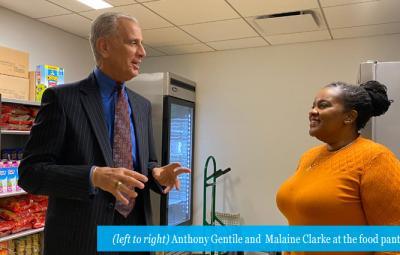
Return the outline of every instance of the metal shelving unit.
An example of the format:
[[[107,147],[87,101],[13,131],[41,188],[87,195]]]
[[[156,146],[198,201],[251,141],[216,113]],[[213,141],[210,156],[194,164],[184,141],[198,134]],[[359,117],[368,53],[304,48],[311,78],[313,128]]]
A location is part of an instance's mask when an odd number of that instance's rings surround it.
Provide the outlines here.
[[[40,228],[36,229],[32,229],[25,231],[19,232],[11,235],[5,236],[0,238],[0,242],[6,241],[22,237],[30,235],[41,232],[43,232],[44,228]]]
[[[30,133],[30,131],[26,131],[14,130],[1,130],[1,134],[8,135],[29,135]]]
[[[0,193],[0,199],[2,198],[15,196],[27,194],[27,192],[23,191],[22,189],[21,191],[9,192],[4,193]]]
[[[17,144],[20,146],[25,143],[27,138],[31,131],[9,130],[0,130],[0,148],[8,146]],[[40,228],[36,229],[31,229],[6,236],[0,238],[0,242],[7,241],[37,233],[40,233],[44,231],[44,228]],[[30,101],[0,98],[1,104],[5,103],[16,104],[27,106],[35,106],[40,107],[41,103],[39,102],[34,102]],[[28,193],[23,190],[19,191],[2,193],[0,195],[0,199],[8,197],[16,196],[26,194]],[[42,238],[41,245],[43,245],[43,237],[42,235],[41,240]]]
[[[30,131],[15,130],[1,129],[0,130],[0,148],[7,148],[18,147],[22,148],[24,145],[30,133]],[[3,98],[1,98],[1,104],[16,104],[26,106],[31,106],[38,107],[40,106],[40,102],[22,100]]]
[[[41,104],[40,102],[30,101],[20,100],[12,99],[2,98],[2,103],[9,103],[20,104],[30,106],[40,106]]]

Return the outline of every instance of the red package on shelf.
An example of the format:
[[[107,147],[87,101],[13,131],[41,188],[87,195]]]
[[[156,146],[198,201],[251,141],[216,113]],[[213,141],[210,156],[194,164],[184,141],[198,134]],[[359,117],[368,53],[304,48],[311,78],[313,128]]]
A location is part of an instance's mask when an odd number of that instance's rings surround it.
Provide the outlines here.
[[[32,201],[26,196],[19,196],[15,197],[11,197],[0,199],[0,208],[6,209],[16,213],[28,210],[32,205]]]
[[[37,202],[39,203],[41,207],[45,208],[47,211],[48,204],[48,200],[47,199],[45,200]]]
[[[39,108],[37,107],[30,107],[14,104],[4,103],[6,104],[2,104],[1,109],[2,115],[0,119],[0,126],[4,129],[12,130],[29,131],[33,123],[34,119],[37,115]]]
[[[25,125],[32,125],[33,121],[31,120],[18,120],[12,119],[10,118],[8,122],[11,124],[24,126]]]
[[[11,230],[7,230],[9,231],[0,232],[0,238],[3,237],[7,236],[12,234],[12,231]]]
[[[29,210],[31,213],[44,212],[47,210],[47,201],[42,201],[40,202],[33,202],[33,204],[31,208]]]
[[[39,202],[42,201],[48,201],[48,197],[47,196],[39,195],[27,194],[27,196],[26,194],[27,198],[33,201]]]
[[[15,222],[14,221],[10,221],[0,220],[0,232],[3,232],[13,229],[15,225]]]
[[[15,115],[25,115],[30,114],[30,109],[28,107],[21,105],[16,105],[12,104],[10,105],[12,109],[11,108],[11,113]]]
[[[35,118],[37,115],[39,111],[39,108],[37,107],[30,107],[30,109],[31,113],[30,113],[33,118]]]
[[[9,130],[9,124],[7,123],[0,122],[0,127],[5,130]]]
[[[9,122],[8,127],[8,129],[11,130],[26,131],[30,131],[31,127],[31,125],[24,125],[10,124]]]
[[[39,213],[35,213],[33,218],[32,223],[33,228],[40,228],[44,227],[45,223],[45,219],[46,215],[45,212],[41,212]]]
[[[33,121],[31,117],[28,115],[23,115],[19,116],[10,116],[8,120],[8,123],[12,124],[21,125],[32,125]]]
[[[15,221],[15,225],[11,232],[14,233],[20,232],[26,230],[32,229],[32,218],[27,219],[23,218],[21,218]]]
[[[11,113],[12,111],[12,107],[10,105],[2,104],[1,107],[1,112],[2,114]]]
[[[31,213],[28,211],[22,211],[17,213],[4,209],[0,208],[0,217],[5,220],[17,220],[21,218],[27,218],[29,221],[31,217]]]
[[[5,123],[7,123],[10,117],[10,114],[8,113],[2,113],[1,115],[0,122]]]
[[[8,221],[0,220],[0,237],[3,237],[11,234],[13,227],[14,229],[15,223],[14,221]]]

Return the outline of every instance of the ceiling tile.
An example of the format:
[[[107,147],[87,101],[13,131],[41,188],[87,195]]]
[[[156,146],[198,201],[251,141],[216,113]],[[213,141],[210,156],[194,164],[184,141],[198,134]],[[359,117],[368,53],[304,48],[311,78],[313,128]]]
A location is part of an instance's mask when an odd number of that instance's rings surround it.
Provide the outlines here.
[[[93,20],[100,15],[107,12],[118,12],[117,8],[118,9],[121,9],[121,7],[114,7],[110,8],[96,10],[93,10],[89,11],[81,12],[79,14],[92,20]],[[138,5],[139,7],[139,4],[135,4]]]
[[[111,8],[93,11],[79,13],[82,15],[91,19],[94,19],[101,14],[109,11],[125,13],[125,14],[130,15],[138,19],[139,22],[142,29],[151,29],[156,28],[171,27],[172,25],[167,21],[150,11],[146,8],[139,4],[134,4],[132,5],[122,6]]]
[[[381,0],[379,1],[367,2],[358,4],[341,6],[331,7],[324,8],[325,15],[330,28],[337,28],[368,25],[396,22],[400,21],[400,17],[399,13],[400,7],[400,0]]]
[[[224,0],[178,0],[160,0],[162,1],[151,2],[145,3],[146,6],[159,14],[168,20],[176,25],[181,25],[199,23],[211,21],[231,19],[240,17]]]
[[[331,38],[329,33],[326,29],[321,31],[317,31],[298,33],[291,34],[277,35],[265,36],[266,40],[270,42],[272,45],[281,44],[297,43],[302,42],[310,42],[315,41],[330,40]]]
[[[116,6],[127,5],[132,4],[138,2],[134,0],[104,0],[109,3],[113,6],[116,7]]]
[[[47,1],[58,5],[70,10],[77,12],[83,11],[87,11],[92,10],[92,8],[84,4],[83,4],[76,0],[47,0]]]
[[[318,1],[316,0],[227,0],[241,15],[245,17],[263,15],[280,13],[289,12],[319,8]]]
[[[320,0],[322,8],[323,7],[333,6],[344,5],[353,4],[363,2],[378,1],[376,0]]]
[[[170,46],[166,47],[160,47],[159,49],[163,51],[170,55],[182,54],[195,53],[207,52],[214,51],[213,49],[204,44],[200,43],[197,44],[183,45]]]
[[[259,36],[244,20],[240,19],[235,19],[231,20],[220,21],[205,23],[190,25],[180,27],[196,38],[204,42],[234,39]]]
[[[192,37],[181,30],[175,27],[165,28],[147,30],[143,30],[143,34],[144,42],[152,47],[156,47],[169,46],[184,44],[191,44],[198,43],[198,41]]]
[[[162,56],[166,55],[166,54],[160,51],[154,49],[150,47],[145,45],[146,57],[151,57]]]
[[[52,16],[65,14],[72,13],[70,11],[44,0],[31,0],[27,1],[15,0],[0,0],[0,6],[2,6],[9,9],[30,17],[35,18],[47,17]]]
[[[39,19],[41,21],[49,24],[53,26],[61,28],[61,29],[74,34],[87,38],[87,37],[90,32],[91,21],[76,14],[70,14],[68,15],[64,15],[58,16]]]
[[[248,48],[264,46],[268,46],[268,44],[263,38],[259,37],[255,37],[251,38],[246,38],[234,40],[219,41],[213,42],[208,42],[207,44],[217,50],[237,49],[242,48]]]
[[[347,38],[358,37],[369,36],[380,35],[389,34],[400,33],[400,23],[390,23],[386,24],[375,25],[365,26],[347,28],[344,28],[332,29],[331,32],[334,39]]]

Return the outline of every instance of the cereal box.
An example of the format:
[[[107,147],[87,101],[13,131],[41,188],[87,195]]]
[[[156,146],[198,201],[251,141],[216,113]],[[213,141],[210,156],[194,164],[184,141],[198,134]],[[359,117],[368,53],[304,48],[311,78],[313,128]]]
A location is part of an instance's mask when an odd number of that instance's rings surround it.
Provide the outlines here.
[[[60,67],[56,66],[46,65],[38,65],[36,71],[36,101],[41,101],[42,96],[45,89],[49,87],[53,87],[64,83],[64,69]]]

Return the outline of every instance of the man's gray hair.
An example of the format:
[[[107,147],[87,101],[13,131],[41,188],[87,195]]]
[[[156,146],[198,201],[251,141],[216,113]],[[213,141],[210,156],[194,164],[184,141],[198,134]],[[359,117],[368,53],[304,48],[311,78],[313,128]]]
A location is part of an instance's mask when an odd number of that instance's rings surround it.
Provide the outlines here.
[[[107,37],[113,35],[117,32],[117,23],[118,19],[123,18],[129,19],[135,23],[138,23],[137,19],[131,16],[122,13],[110,12],[99,15],[92,23],[91,26],[90,39],[89,39],[96,63],[101,59],[101,55],[97,52],[96,44],[97,40],[102,37]]]

